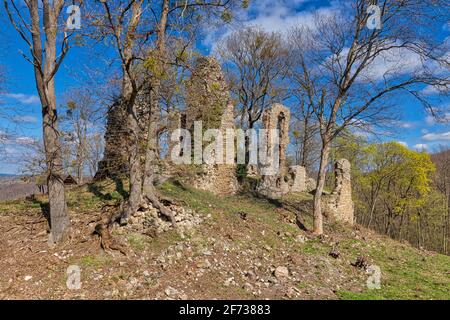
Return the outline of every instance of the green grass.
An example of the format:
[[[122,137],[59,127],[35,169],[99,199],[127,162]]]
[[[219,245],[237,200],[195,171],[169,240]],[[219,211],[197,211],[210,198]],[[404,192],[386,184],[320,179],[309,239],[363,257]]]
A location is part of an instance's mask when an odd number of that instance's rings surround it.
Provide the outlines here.
[[[339,296],[343,299],[441,299],[450,300],[450,257],[439,254],[427,255],[409,246],[400,244],[388,238],[385,243],[381,243],[374,248],[369,249],[366,255],[372,258],[373,264],[378,265],[381,269],[381,289],[367,289],[361,293],[347,292],[339,292]]]
[[[442,255],[418,250],[408,245],[397,242],[386,237],[371,234],[366,236],[367,240],[357,239],[351,236],[353,230],[340,224],[327,223],[325,230],[330,236],[339,238],[339,249],[342,257],[333,261],[328,255],[331,248],[330,243],[319,239],[311,239],[302,244],[294,242],[294,238],[299,232],[297,227],[282,220],[281,213],[293,215],[294,213],[281,210],[279,202],[255,198],[247,194],[225,197],[217,197],[210,193],[172,182],[167,182],[160,187],[161,193],[194,210],[201,215],[211,215],[213,219],[208,219],[204,222],[219,227],[227,227],[230,231],[242,234],[234,235],[235,244],[243,248],[253,246],[263,247],[268,246],[275,250],[279,247],[286,246],[298,254],[307,256],[311,260],[328,258],[332,265],[350,276],[356,271],[347,261],[355,261],[358,256],[364,256],[373,264],[381,267],[381,289],[375,290],[365,289],[361,292],[348,291],[342,290],[337,292],[339,298],[344,299],[443,299],[450,300],[450,257]],[[74,212],[91,212],[100,208],[106,203],[116,203],[122,199],[124,192],[119,192],[113,182],[99,184],[68,190],[67,195],[69,208]],[[177,232],[173,230],[160,235],[155,240],[136,233],[126,236],[130,247],[136,251],[148,250],[152,252],[158,252],[181,240]],[[0,214],[11,214],[19,212],[39,211],[41,207],[48,200],[43,196],[39,196],[37,201],[10,201],[0,203]],[[102,255],[88,255],[75,262],[86,268],[99,269],[111,263],[110,257]],[[313,200],[311,194],[292,194],[280,201],[289,201],[289,204]],[[246,213],[252,228],[243,228],[242,212]],[[302,217],[307,227],[312,225],[311,214],[305,213]],[[299,288],[311,287],[322,285],[315,282],[299,283]],[[293,237],[279,237],[276,232],[289,232]],[[318,279],[322,276],[320,268],[317,275]],[[200,242],[205,240],[198,235]],[[248,235],[252,241],[246,241]]]
[[[0,215],[4,215],[14,213],[19,213],[29,211],[35,211],[41,208],[41,204],[40,203],[35,201],[17,200],[11,200],[13,201],[8,201],[0,202]]]
[[[137,233],[135,233],[128,235],[127,238],[129,245],[136,251],[141,251],[145,250],[146,246],[146,237]]]
[[[344,237],[340,240],[339,249],[342,255],[354,262],[358,256],[364,256],[368,258],[371,264],[378,265],[381,269],[381,289],[366,289],[361,292],[338,291],[338,296],[342,299],[450,299],[450,257],[438,254],[433,254],[422,252],[412,247],[381,236],[365,241],[350,237],[351,230],[341,224],[329,223],[327,231]],[[250,218],[255,219],[266,230],[278,230],[294,234],[298,233],[298,229],[289,224],[280,222],[279,215],[275,210],[279,207],[274,203],[244,195],[228,197],[217,197],[207,192],[166,182],[161,189],[163,193],[176,199],[181,200],[196,211],[205,214],[211,213],[215,218],[227,219],[227,223],[241,223],[238,212],[246,212]],[[327,257],[332,246],[317,239],[310,239],[296,249],[299,253],[313,256]],[[265,236],[257,235],[262,246],[267,245],[275,249],[279,244],[280,238],[266,232]],[[283,198],[282,201],[312,201],[312,195],[299,193]],[[305,224],[309,226],[312,222],[310,215],[303,216]],[[340,266],[350,272],[354,267],[348,265]],[[281,240],[290,243],[294,240],[288,237]],[[337,264],[340,260],[335,260]],[[254,231],[250,230],[250,234]]]
[[[87,267],[95,269],[99,269],[111,263],[111,257],[104,255],[89,255],[82,257],[80,261],[81,266]]]

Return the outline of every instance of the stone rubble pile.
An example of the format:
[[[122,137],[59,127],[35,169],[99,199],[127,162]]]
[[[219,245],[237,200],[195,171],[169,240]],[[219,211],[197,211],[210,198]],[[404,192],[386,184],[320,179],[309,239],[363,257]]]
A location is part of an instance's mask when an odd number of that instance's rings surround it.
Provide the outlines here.
[[[166,217],[160,214],[158,210],[153,207],[150,204],[147,208],[143,208],[130,218],[130,226],[135,231],[140,231],[153,230],[156,235],[166,232],[174,228],[171,221]],[[178,231],[182,234],[187,233],[195,227],[203,222],[203,218],[201,216],[191,209],[175,205],[168,206],[174,215]]]

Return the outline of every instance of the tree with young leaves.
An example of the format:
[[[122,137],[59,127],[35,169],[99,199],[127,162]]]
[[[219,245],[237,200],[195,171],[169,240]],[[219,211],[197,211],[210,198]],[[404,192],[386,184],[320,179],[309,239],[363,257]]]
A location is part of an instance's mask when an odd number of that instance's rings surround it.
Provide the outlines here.
[[[449,9],[445,1],[391,0],[375,1],[380,9],[380,28],[369,28],[367,21],[372,18],[369,8],[370,2],[363,0],[342,2],[344,9],[337,14],[317,15],[314,27],[298,26],[291,31],[290,38],[294,57],[297,57],[297,84],[312,115],[318,123],[321,141],[321,151],[319,171],[314,199],[314,234],[323,234],[323,221],[321,200],[326,178],[326,169],[328,165],[332,143],[341,132],[349,127],[356,126],[368,129],[372,126],[391,121],[393,112],[392,102],[407,94],[419,100],[431,114],[438,116],[438,109],[421,92],[422,88],[427,85],[449,88],[450,82],[448,71],[450,63],[448,59],[448,44],[433,36],[433,28],[440,28],[448,19]],[[407,56],[412,58],[403,60],[402,56]]]
[[[407,217],[407,213],[422,206],[425,202],[426,198],[430,191],[431,187],[431,175],[435,169],[428,154],[410,150],[406,147],[396,142],[388,142],[390,143],[375,144],[369,145],[366,149],[368,159],[364,174],[359,178],[364,189],[364,194],[368,196],[367,203],[370,208],[369,219],[367,223],[368,228],[373,223],[374,211],[377,210],[385,212],[382,218],[382,230],[385,234],[392,235],[392,228],[394,220],[399,219],[404,222]]]

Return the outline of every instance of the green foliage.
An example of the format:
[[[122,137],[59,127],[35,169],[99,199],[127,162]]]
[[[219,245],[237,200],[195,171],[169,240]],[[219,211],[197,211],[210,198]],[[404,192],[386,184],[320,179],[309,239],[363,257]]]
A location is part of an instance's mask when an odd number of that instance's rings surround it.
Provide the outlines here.
[[[244,164],[238,164],[236,170],[236,175],[239,180],[245,179],[247,176],[247,166]]]
[[[164,67],[164,65],[161,60],[154,51],[150,51],[150,52],[148,56],[144,62],[144,67],[148,70],[149,70],[152,75],[157,78],[161,80],[166,78],[166,71]]]
[[[390,142],[386,143],[369,145],[365,150],[367,157],[367,165],[366,172],[361,178],[361,182],[364,189],[375,191],[375,187],[379,195],[382,198],[387,210],[395,214],[402,214],[410,209],[419,207],[425,203],[426,198],[430,191],[431,175],[435,169],[428,154],[410,150],[406,147],[396,142]]]

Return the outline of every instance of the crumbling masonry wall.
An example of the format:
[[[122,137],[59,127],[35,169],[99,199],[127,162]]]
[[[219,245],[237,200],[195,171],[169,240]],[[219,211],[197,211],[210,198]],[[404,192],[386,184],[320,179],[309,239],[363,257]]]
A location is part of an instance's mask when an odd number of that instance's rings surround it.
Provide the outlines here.
[[[307,189],[307,181],[306,168],[302,166],[296,165],[294,166],[290,166],[288,172],[289,176],[290,188],[290,192],[305,192]]]
[[[193,132],[194,121],[202,121],[203,132],[208,129],[219,129],[223,138],[223,150],[226,150],[226,129],[235,129],[234,122],[234,107],[230,102],[229,90],[219,62],[214,57],[202,57],[197,60],[190,79],[187,84],[187,108],[185,113],[186,117],[186,128]],[[224,157],[223,164],[203,164],[199,165],[199,173],[191,182],[194,187],[220,195],[233,194],[238,191],[238,184],[236,176],[236,164],[226,164],[225,161],[226,152],[224,151]]]
[[[351,177],[351,163],[346,159],[340,159],[335,164],[335,188],[331,194],[323,197],[324,211],[325,215],[329,216],[338,221],[345,222],[353,225],[354,221],[354,205],[352,200]]]
[[[168,133],[168,155],[169,159],[170,159],[172,152],[175,147],[175,146],[179,144],[179,141],[172,141],[171,137],[174,132],[178,129],[185,128],[182,123],[182,114],[177,110],[174,111],[169,113],[168,116],[168,127],[167,125]],[[185,116],[184,113],[183,116]]]
[[[287,175],[286,160],[286,152],[289,141],[289,132],[290,110],[286,107],[280,104],[274,104],[271,108],[264,110],[262,117],[263,129],[268,130],[266,139],[268,159],[266,163],[258,163],[259,171],[261,175],[261,179],[257,187],[257,192],[269,198],[277,198],[289,192],[290,190],[290,175]],[[274,130],[278,130],[276,134],[278,134],[278,140],[273,138]],[[264,147],[260,142],[259,148]],[[278,152],[274,152],[276,147]],[[278,146],[273,144],[277,142]]]
[[[280,104],[275,104],[270,108],[265,110],[262,116],[263,128],[268,130],[279,129],[279,171],[280,175],[286,174],[286,153],[287,147],[289,143],[289,133],[290,111],[288,108]],[[268,143],[268,150],[277,146],[273,146],[273,141],[272,137],[273,131],[269,131],[267,139]],[[277,159],[272,159],[275,161]]]
[[[122,99],[118,99],[108,110],[107,115],[107,120],[106,129],[104,137],[105,141],[105,146],[103,158],[99,163],[95,179],[98,180],[108,177],[113,178],[128,174],[129,154],[128,149],[130,145],[130,137],[127,122],[127,107],[125,103]],[[137,117],[141,128],[145,128],[148,126],[150,105],[149,106],[150,87],[146,86],[137,94],[135,105],[136,103]],[[147,134],[145,130],[142,133],[142,141],[146,141]]]

